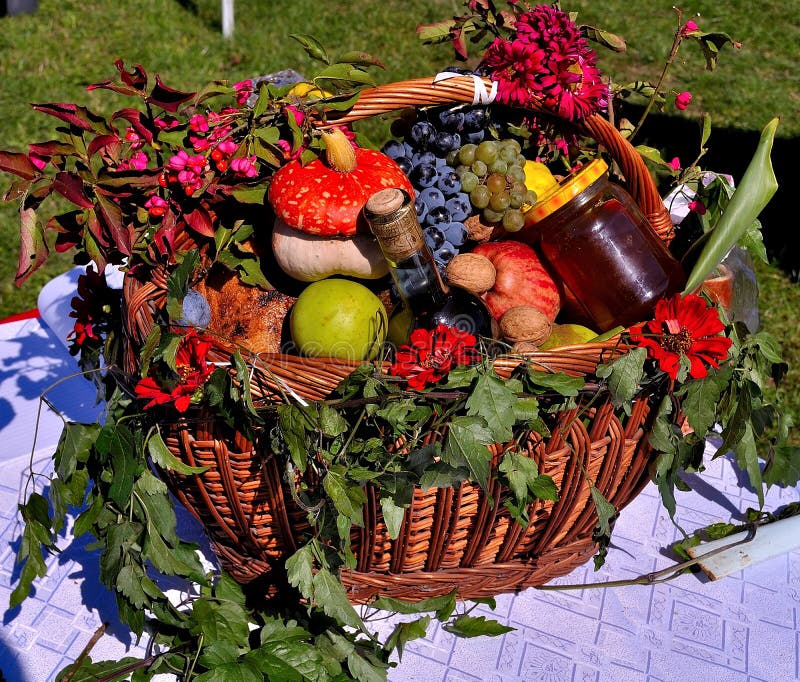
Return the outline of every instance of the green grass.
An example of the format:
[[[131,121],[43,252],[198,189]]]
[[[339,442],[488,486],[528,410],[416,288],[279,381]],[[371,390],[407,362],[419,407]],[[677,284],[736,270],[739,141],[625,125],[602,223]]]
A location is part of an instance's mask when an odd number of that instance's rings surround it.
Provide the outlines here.
[[[381,83],[434,73],[453,61],[449,47],[420,47],[414,34],[417,23],[433,21],[460,11],[461,4],[452,0],[364,0],[360,2],[291,0],[236,2],[236,31],[232,41],[221,37],[219,0],[129,0],[115,3],[102,0],[42,0],[35,14],[0,18],[0,148],[25,151],[29,142],[50,138],[54,120],[30,110],[29,102],[73,101],[107,113],[121,102],[108,91],[86,92],[85,85],[114,76],[113,60],[123,58],[128,66],[137,62],[175,88],[193,89],[212,79],[238,80],[290,67],[311,74],[315,68],[298,43],[288,38],[291,33],[310,33],[336,51],[363,49],[380,58],[387,68],[376,76]],[[775,114],[783,117],[778,136],[796,137],[800,132],[795,65],[800,62],[800,22],[786,16],[786,3],[775,0],[759,3],[756,10],[748,0],[697,0],[682,6],[685,19],[699,12],[703,30],[725,31],[742,43],[742,50],[724,49],[716,73],[703,71],[704,60],[694,45],[687,46],[668,81],[670,89],[691,91],[696,97],[684,116],[710,111],[714,125],[757,131]],[[677,21],[670,0],[607,0],[601,3],[584,0],[564,0],[564,9],[580,11],[581,19],[626,36],[630,50],[623,56],[601,50],[601,67],[618,81],[657,79]],[[39,289],[50,277],[71,267],[68,256],[56,256],[20,290],[13,285],[18,243],[16,207],[3,204],[0,208],[0,238],[8,247],[0,252],[0,317],[35,306]],[[795,324],[800,314],[800,291],[777,267],[758,267],[762,283],[761,309],[764,327],[784,341],[788,361],[796,368],[800,359]],[[800,404],[800,375],[792,368],[781,395],[797,418]],[[8,177],[0,177],[0,188],[6,188]]]

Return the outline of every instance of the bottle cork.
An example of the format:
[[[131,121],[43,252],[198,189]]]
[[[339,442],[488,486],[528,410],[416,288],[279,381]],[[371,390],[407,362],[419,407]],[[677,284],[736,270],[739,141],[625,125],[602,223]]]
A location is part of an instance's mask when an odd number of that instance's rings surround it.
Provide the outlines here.
[[[364,207],[364,215],[385,256],[390,262],[398,263],[408,258],[425,247],[424,237],[416,215],[413,203],[404,189],[388,188],[377,192],[368,199]]]

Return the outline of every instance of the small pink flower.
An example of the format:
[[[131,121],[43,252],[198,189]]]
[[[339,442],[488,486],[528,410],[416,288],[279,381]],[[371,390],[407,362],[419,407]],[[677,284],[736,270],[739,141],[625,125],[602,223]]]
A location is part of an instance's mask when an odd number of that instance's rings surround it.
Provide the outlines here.
[[[692,20],[688,20],[682,27],[680,32],[682,37],[686,37],[698,32],[699,32],[699,26]]]
[[[688,205],[689,210],[694,212],[701,216],[706,214],[707,210],[705,204],[700,200],[692,200]]]
[[[125,138],[130,144],[132,150],[140,149],[144,145],[145,141],[133,128],[127,127],[125,133]]]
[[[243,106],[247,101],[253,91],[253,85],[252,80],[248,79],[234,84],[234,90],[236,94],[236,101],[239,106]]]
[[[680,170],[681,166],[680,160],[678,157],[674,157],[672,160],[667,163],[667,164],[673,171],[677,171]]]
[[[157,128],[164,130],[169,130],[178,126],[179,122],[176,118],[169,116],[164,116],[162,117],[158,117],[154,119],[154,123]]]
[[[218,150],[225,156],[229,156],[237,150],[238,146],[233,140],[229,139],[225,139],[218,144],[216,148]]]
[[[191,130],[197,133],[204,133],[209,131],[209,125],[206,117],[201,114],[195,114],[190,118],[189,122],[189,126]]]
[[[30,152],[28,157],[32,164],[40,171],[44,169],[49,161],[49,157],[42,156],[34,152]]]
[[[186,165],[193,172],[198,175],[202,174],[207,168],[207,160],[205,156],[201,155],[196,155],[187,158]]]
[[[177,154],[173,156],[169,159],[167,164],[169,168],[173,170],[180,171],[184,169],[189,158],[187,153],[183,150],[179,150]]]
[[[691,92],[686,91],[677,94],[675,98],[675,105],[677,109],[681,110],[685,110],[691,102],[692,98]]]
[[[199,153],[207,150],[211,147],[211,142],[208,138],[202,137],[193,136],[189,136],[189,139],[192,145],[193,150]]]
[[[148,165],[149,158],[145,152],[139,151],[133,153],[129,159],[129,163],[130,167],[136,169],[134,170],[142,171],[146,169]]]
[[[153,195],[146,201],[144,205],[147,210],[149,215],[154,218],[160,218],[164,216],[168,208],[168,203],[162,198],[156,195]]]
[[[294,116],[295,122],[298,126],[302,125],[303,121],[305,117],[304,113],[297,108],[291,105],[287,105],[286,110],[290,112]]]
[[[249,178],[253,178],[257,176],[258,172],[255,164],[256,158],[255,154],[248,157],[241,157],[234,159],[230,162],[230,169],[237,175]]]

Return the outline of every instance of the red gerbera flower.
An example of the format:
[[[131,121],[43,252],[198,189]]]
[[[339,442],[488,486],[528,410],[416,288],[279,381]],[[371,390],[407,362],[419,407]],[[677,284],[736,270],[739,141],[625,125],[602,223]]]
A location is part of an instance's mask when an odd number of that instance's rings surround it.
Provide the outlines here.
[[[677,294],[669,299],[661,299],[656,306],[654,320],[630,328],[630,337],[633,342],[647,349],[648,357],[657,361],[660,368],[673,379],[677,378],[682,357],[686,357],[690,362],[689,375],[697,379],[707,376],[707,366],[718,368],[720,362],[725,360],[732,341],[721,334],[725,326],[720,319],[716,309],[708,306],[704,298],[691,294],[684,296]]]
[[[174,382],[160,382],[153,376],[146,377],[139,381],[135,388],[136,395],[140,398],[149,398],[150,402],[145,405],[145,409],[158,405],[173,402],[178,412],[186,412],[192,399],[214,370],[214,366],[209,364],[206,359],[212,344],[210,339],[198,335],[196,329],[188,328],[177,349],[175,361],[177,372],[177,377]]]
[[[596,55],[567,13],[541,4],[516,18],[513,40],[495,39],[485,53],[482,64],[489,69],[491,78],[498,82],[498,101],[506,104],[524,106],[535,103],[542,104],[567,120],[577,120],[602,109],[607,105],[607,88],[596,65]]]
[[[480,354],[476,347],[476,337],[468,332],[440,323],[433,330],[417,329],[412,332],[410,338],[410,345],[403,345],[397,350],[395,360],[389,371],[391,375],[407,378],[409,388],[420,390],[439,381],[455,366],[473,364],[479,360]]]

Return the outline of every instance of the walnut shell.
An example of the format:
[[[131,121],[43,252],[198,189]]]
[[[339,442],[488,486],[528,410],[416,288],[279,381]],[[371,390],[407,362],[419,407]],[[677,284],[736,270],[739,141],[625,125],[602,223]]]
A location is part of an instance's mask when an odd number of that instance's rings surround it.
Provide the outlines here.
[[[495,282],[497,273],[494,265],[489,259],[482,255],[467,252],[456,255],[449,263],[446,270],[446,278],[449,283],[467,290],[475,294],[479,295],[491,289]]]
[[[488,241],[493,238],[505,233],[501,223],[491,223],[485,222],[480,214],[475,214],[468,217],[464,222],[467,232],[468,239],[478,243],[483,243]]]
[[[500,328],[501,334],[507,341],[514,343],[526,341],[540,346],[550,336],[552,329],[552,324],[545,314],[537,308],[530,306],[514,306],[506,311],[500,320]]]

